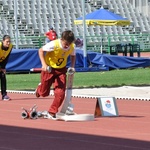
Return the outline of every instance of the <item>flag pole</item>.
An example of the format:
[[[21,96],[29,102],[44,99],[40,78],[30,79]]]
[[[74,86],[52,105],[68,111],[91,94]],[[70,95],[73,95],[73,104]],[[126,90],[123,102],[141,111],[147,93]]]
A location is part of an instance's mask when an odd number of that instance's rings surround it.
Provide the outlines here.
[[[87,49],[86,36],[86,28],[85,15],[85,0],[82,0],[82,8],[83,22],[83,50],[84,64],[84,68],[88,67],[87,66]]]
[[[17,14],[17,0],[14,0],[14,12],[15,26],[15,31],[16,45],[16,49],[18,49],[18,27]]]

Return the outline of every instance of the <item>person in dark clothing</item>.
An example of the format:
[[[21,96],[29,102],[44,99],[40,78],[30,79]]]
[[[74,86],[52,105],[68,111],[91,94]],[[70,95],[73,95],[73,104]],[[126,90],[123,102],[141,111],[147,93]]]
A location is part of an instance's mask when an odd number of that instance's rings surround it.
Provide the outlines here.
[[[5,68],[8,61],[8,59],[12,50],[13,45],[11,43],[11,39],[9,35],[4,35],[2,41],[1,43],[0,41],[0,74],[1,86],[1,90],[2,100],[8,101],[11,100],[9,96],[7,94],[6,77],[6,68]]]

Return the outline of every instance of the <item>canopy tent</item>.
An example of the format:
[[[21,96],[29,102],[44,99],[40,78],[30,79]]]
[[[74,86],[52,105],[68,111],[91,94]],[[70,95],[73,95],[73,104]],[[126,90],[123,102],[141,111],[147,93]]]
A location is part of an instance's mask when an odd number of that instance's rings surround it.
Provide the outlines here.
[[[87,25],[93,25],[108,26],[116,25],[119,26],[125,26],[130,25],[130,21],[128,20],[126,19],[128,18],[123,18],[123,17],[110,11],[103,8],[100,8],[100,9],[86,15],[85,18],[86,19],[85,22]],[[73,22],[77,25],[82,24],[83,24],[83,17],[80,17],[78,18]]]
[[[85,0],[82,0],[82,5],[83,17],[80,17],[75,20],[74,19],[74,23],[77,25],[79,25],[83,24],[83,40],[84,56],[84,65],[85,63],[84,67],[87,67],[86,60],[87,62],[86,45],[86,25],[92,25],[96,26],[94,25],[105,26],[103,25],[108,26],[116,25],[119,26],[125,26],[130,25],[130,21],[126,18],[124,18],[121,16],[110,11],[103,8],[101,8],[95,11],[90,13],[85,16]],[[102,47],[100,48],[102,49]],[[101,51],[102,54],[102,50]]]

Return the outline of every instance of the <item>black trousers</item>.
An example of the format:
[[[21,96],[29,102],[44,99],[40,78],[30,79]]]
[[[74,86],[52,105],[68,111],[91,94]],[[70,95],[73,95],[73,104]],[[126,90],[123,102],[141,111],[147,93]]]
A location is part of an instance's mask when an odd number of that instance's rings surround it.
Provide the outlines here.
[[[1,91],[2,99],[6,94],[7,96],[6,87],[7,89],[6,82],[6,76],[4,72],[0,71],[0,75],[1,83]]]

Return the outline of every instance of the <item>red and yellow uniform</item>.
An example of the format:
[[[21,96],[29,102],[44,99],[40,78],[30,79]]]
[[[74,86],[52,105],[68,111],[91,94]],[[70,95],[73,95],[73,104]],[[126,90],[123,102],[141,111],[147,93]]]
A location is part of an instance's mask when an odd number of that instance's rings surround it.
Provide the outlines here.
[[[45,52],[44,59],[46,64],[52,68],[51,72],[43,71],[41,73],[41,82],[36,91],[39,95],[44,97],[49,95],[50,91],[50,87],[51,87],[53,83],[54,91],[54,98],[53,102],[50,107],[49,110],[50,113],[55,114],[58,112],[58,109],[61,105],[63,101],[65,96],[66,84],[66,76],[67,68],[66,68],[68,56],[70,55],[74,57],[75,56],[74,43],[71,43],[66,49],[62,47],[61,40],[62,39],[59,39],[52,41],[43,46],[41,50]]]
[[[67,63],[67,59],[69,55],[73,53],[74,49],[74,44],[71,44],[69,48],[70,49],[65,50],[61,47],[60,40],[56,40],[51,43],[55,45],[51,47],[53,47],[53,51],[48,51],[45,56],[45,60],[47,65],[52,66],[50,67],[59,69],[65,67]]]

